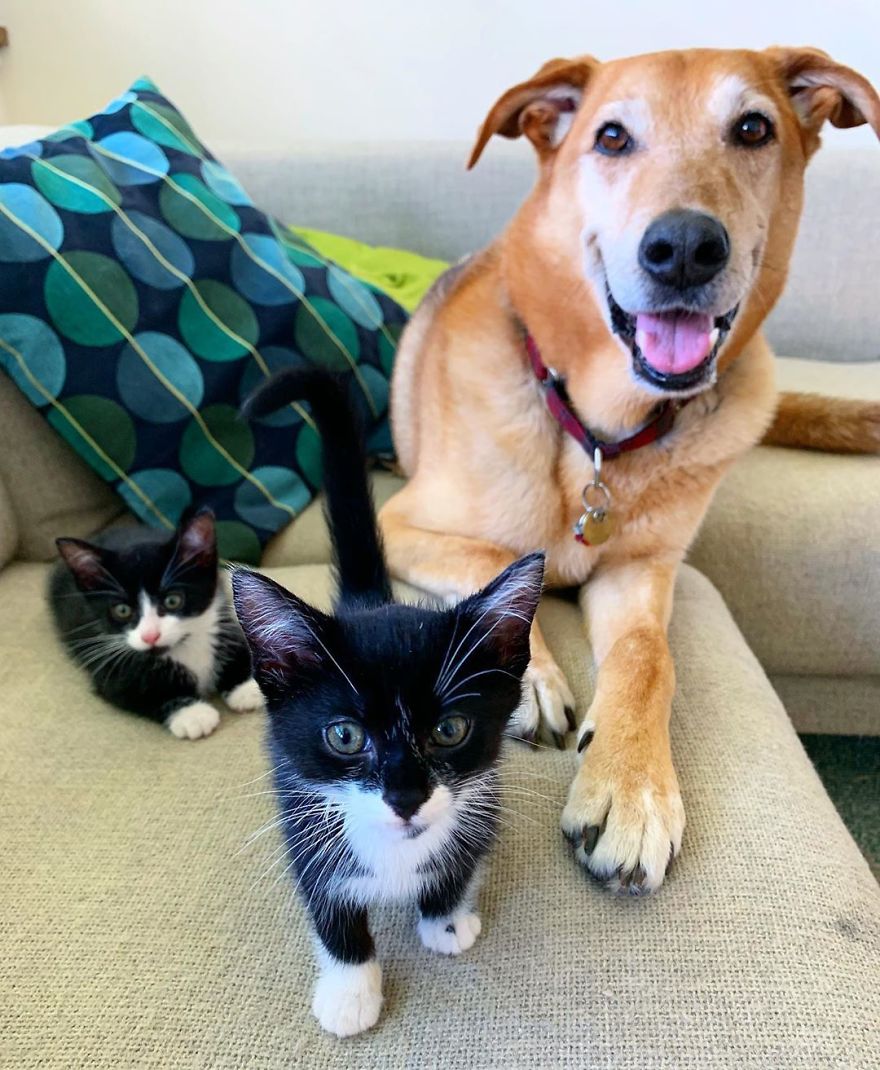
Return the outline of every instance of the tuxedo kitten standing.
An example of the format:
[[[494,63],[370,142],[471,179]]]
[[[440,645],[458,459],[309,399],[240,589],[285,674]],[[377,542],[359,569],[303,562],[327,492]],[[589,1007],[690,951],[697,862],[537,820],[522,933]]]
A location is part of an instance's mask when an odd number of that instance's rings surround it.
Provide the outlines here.
[[[57,631],[71,658],[87,671],[97,694],[118,707],[162,723],[178,738],[195,739],[208,735],[219,725],[219,712],[204,699],[219,692],[230,707],[241,712],[262,707],[262,696],[252,676],[249,651],[218,583],[218,563],[213,515],[203,510],[184,519],[175,533],[140,526],[113,528],[87,541],[63,537],[55,541],[61,558],[50,575],[49,600]]]
[[[254,674],[267,701],[270,750],[289,861],[316,930],[319,970],[312,1008],[323,1028],[340,1036],[353,1035],[375,1025],[382,1005],[381,974],[368,924],[367,906],[378,901],[411,900],[418,906],[417,934],[427,949],[453,955],[470,948],[482,928],[476,904],[481,864],[496,839],[499,804],[498,760],[504,729],[521,700],[521,681],[529,660],[529,633],[542,585],[543,555],[535,553],[516,561],[483,590],[449,609],[394,604],[369,490],[362,442],[346,391],[323,371],[287,369],[261,386],[245,405],[246,416],[262,416],[294,400],[307,401],[321,434],[328,519],[335,549],[339,591],[333,614],[321,612],[266,577],[241,569],[233,574],[234,604],[253,656]]]

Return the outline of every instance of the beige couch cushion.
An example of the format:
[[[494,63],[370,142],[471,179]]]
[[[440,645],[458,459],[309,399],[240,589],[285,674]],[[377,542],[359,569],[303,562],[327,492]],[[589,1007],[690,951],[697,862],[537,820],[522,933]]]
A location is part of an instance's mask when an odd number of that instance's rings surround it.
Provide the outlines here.
[[[880,401],[880,343],[878,343],[878,359],[872,361],[850,362],[843,360],[831,361],[809,360],[790,357],[777,357],[775,364],[778,389],[782,391],[795,391],[840,397]]]
[[[0,568],[14,557],[17,549],[18,537],[17,521],[10,497],[3,482],[0,477]]]
[[[95,531],[126,511],[122,501],[86,464],[27,401],[5,373],[0,372],[0,479],[5,485],[17,520],[18,534],[18,556],[26,560],[47,561],[55,556],[54,539],[61,535],[83,537]]]
[[[372,923],[385,967],[387,1003],[378,1028],[348,1043],[321,1035],[308,1011],[314,956],[304,916],[281,872],[274,829],[242,851],[247,836],[273,818],[259,716],[226,714],[216,735],[199,743],[178,742],[156,726],[110,710],[89,694],[82,678],[54,646],[41,596],[46,569],[18,563],[0,574],[0,599],[18,612],[0,616],[0,691],[4,698],[4,733],[0,756],[0,804],[4,825],[0,962],[0,1043],[3,1065],[100,1068],[293,1067],[604,1068],[673,1067],[677,1070],[797,1070],[823,1066],[868,1070],[880,1065],[880,891],[822,788],[765,676],[708,581],[686,568],[680,579],[670,635],[679,669],[673,740],[689,815],[684,854],[656,899],[616,900],[587,881],[571,860],[556,824],[575,755],[511,747],[506,776],[531,794],[510,794],[511,815],[481,898],[485,931],[474,948],[459,959],[437,959],[419,945],[409,909],[379,910]],[[575,606],[547,598],[542,621],[584,707],[590,691],[585,642]],[[327,597],[326,568],[278,570],[275,574],[308,598]]]
[[[328,531],[324,515],[323,496],[319,496],[290,524],[279,532],[266,546],[261,563],[264,568],[293,565],[329,563],[331,554]],[[373,496],[378,509],[403,485],[403,479],[384,470],[376,470],[372,476]]]
[[[811,674],[795,675],[775,674],[770,677],[772,685],[782,701],[798,733],[811,733],[867,735],[880,735],[880,676],[827,676]]]
[[[880,457],[848,456],[764,447],[752,451],[726,477],[688,557],[720,590],[753,650],[770,674],[880,675]],[[777,361],[780,388],[880,401],[880,362],[848,364],[782,359]]]

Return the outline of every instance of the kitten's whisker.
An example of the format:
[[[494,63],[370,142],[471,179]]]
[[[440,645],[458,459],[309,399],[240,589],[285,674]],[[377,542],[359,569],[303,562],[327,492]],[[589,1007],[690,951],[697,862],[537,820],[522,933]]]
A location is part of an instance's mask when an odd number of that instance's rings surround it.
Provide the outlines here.
[[[555,805],[557,801],[546,795],[520,785],[512,784],[507,784],[502,787],[501,792],[502,795],[514,794],[526,798],[535,798]]]
[[[440,693],[447,684],[450,679],[454,677],[455,673],[460,666],[465,661],[467,656],[460,658],[458,662],[454,664],[454,660],[462,646],[474,630],[488,614],[495,608],[491,605],[486,607],[477,619],[473,622],[468,630],[462,637],[451,656],[450,661],[454,666],[450,665],[439,675],[434,687],[435,693]],[[471,650],[476,649],[473,646]]]
[[[458,693],[448,696],[444,696],[443,702],[447,703],[452,703],[461,701],[468,698],[482,698],[483,696],[481,692],[469,692],[465,693]]]
[[[289,765],[291,761],[287,758],[283,758],[275,767],[271,768],[260,774],[260,775],[249,781],[234,785],[234,787],[239,788],[247,787],[276,773],[284,765]]]
[[[519,682],[520,678],[506,670],[499,667],[481,670],[471,674],[462,680],[456,682],[456,687],[459,688],[465,686],[471,681],[485,675],[493,673],[500,673],[506,675]],[[435,692],[442,701],[446,702],[453,701],[457,693],[454,690],[451,695]]]
[[[534,739],[530,738],[522,737],[508,733],[506,733],[506,738],[528,744],[532,749],[543,749],[551,751],[555,753],[559,753],[558,749],[538,742]]]
[[[324,804],[304,811],[299,809],[289,809],[277,814],[271,821],[262,826],[255,832],[251,834],[237,854],[251,846],[255,841],[273,829],[285,824],[294,818],[306,818],[320,815],[324,809]]]
[[[438,673],[437,682],[435,682],[435,690],[439,681],[443,676],[446,670],[450,657],[450,652],[455,641],[460,621],[460,615],[456,614],[453,630],[442,662]]]
[[[317,873],[314,880],[314,884],[315,888],[323,890],[324,884],[324,879],[327,874],[328,870],[331,866],[337,867],[343,860],[345,854],[350,853],[350,849],[344,835],[344,829],[341,829],[339,833],[334,840],[330,841],[331,850],[327,854],[327,856],[321,868]],[[339,847],[343,848],[340,851],[334,850]],[[305,874],[306,870],[302,872]]]
[[[446,673],[439,677],[435,685],[435,693],[439,693],[449,685],[455,678],[455,674],[477,648],[506,617],[513,616],[530,624],[531,621],[511,608],[507,608],[500,614],[498,619],[484,634],[480,639],[473,643],[467,653],[460,658],[455,666],[451,671],[447,669]],[[462,638],[453,655],[454,659],[468,637],[487,615],[492,612],[498,612],[498,606],[491,602],[474,622]],[[536,585],[522,582],[509,594],[512,595],[523,590],[533,590]]]
[[[452,684],[455,680],[457,671],[463,666],[477,649],[502,622],[506,615],[499,617],[483,635],[473,643],[466,653],[460,658],[454,669],[440,685],[441,689],[444,689]],[[484,614],[474,623],[479,623]]]

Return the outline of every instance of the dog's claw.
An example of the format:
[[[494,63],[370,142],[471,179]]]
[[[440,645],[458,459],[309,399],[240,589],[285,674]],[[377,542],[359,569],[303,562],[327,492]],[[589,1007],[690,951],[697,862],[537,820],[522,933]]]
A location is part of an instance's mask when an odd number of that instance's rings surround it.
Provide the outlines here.
[[[569,731],[574,731],[576,727],[576,714],[573,707],[566,705],[564,711],[565,716],[568,725]]]
[[[577,749],[578,753],[582,753],[587,748],[594,738],[594,731],[590,730],[584,732],[577,744]]]
[[[589,826],[584,830],[583,843],[583,848],[586,854],[591,854],[594,850],[599,838],[601,830],[599,826]]]
[[[580,834],[576,831],[570,830],[563,828],[562,831],[564,837],[572,848],[576,848],[580,841]]]
[[[553,732],[552,733],[553,742],[558,750],[566,750],[566,743],[565,741],[566,737],[565,733]]]

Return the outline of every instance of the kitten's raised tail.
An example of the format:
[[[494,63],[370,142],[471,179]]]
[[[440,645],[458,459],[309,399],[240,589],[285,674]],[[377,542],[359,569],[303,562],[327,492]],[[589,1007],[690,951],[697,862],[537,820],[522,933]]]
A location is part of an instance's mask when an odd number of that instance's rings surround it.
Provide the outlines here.
[[[322,456],[326,509],[338,573],[340,602],[384,602],[392,600],[391,590],[367,475],[367,463],[361,422],[344,382],[330,373],[314,367],[298,366],[284,369],[259,385],[244,402],[241,413],[248,420],[267,415],[292,402],[303,401],[308,403],[322,439]]]

